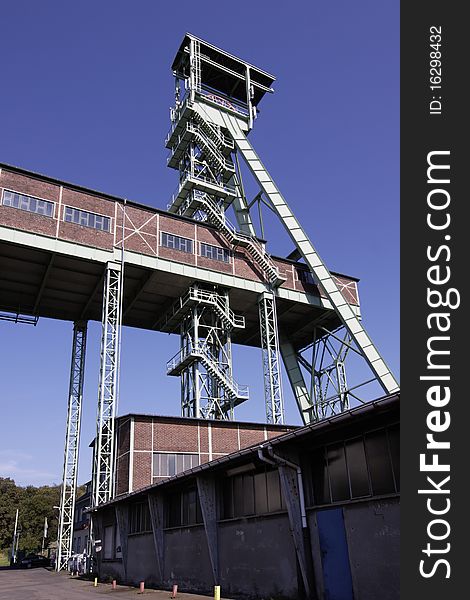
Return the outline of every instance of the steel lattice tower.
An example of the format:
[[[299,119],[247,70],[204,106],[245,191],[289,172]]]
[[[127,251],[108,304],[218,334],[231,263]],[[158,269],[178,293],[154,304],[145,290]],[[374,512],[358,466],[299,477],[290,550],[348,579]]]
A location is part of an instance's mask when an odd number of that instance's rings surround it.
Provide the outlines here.
[[[376,380],[385,393],[392,393],[400,389],[397,382],[365,330],[358,314],[349,304],[337,279],[331,274],[284,198],[247,137],[258,114],[257,105],[265,93],[272,92],[271,85],[275,79],[272,75],[188,33],[178,51],[172,66],[175,82],[175,105],[171,110],[172,125],[166,140],[170,153],[167,165],[179,171],[179,186],[168,207],[170,212],[209,222],[217,227],[222,237],[235,248],[244,250],[245,256],[263,273],[267,290],[259,299],[261,344],[263,355],[264,388],[268,422],[283,423],[283,404],[279,354],[281,354],[303,421],[308,423],[348,409],[351,398],[363,401],[356,395],[359,388]],[[306,348],[297,348],[290,342],[288,331],[279,334],[276,313],[276,290],[283,280],[263,244],[256,236],[252,215],[254,205],[261,211],[261,205],[268,207],[281,222],[295,247],[295,254],[308,268],[315,283],[324,293],[342,326],[332,332],[318,323],[312,343],[307,347],[312,350],[311,360],[306,357]],[[369,367],[373,377],[354,386],[348,386],[344,362],[349,354],[359,355]],[[243,158],[260,191],[250,203],[246,199],[238,156]],[[225,215],[229,208],[233,209],[237,226],[231,224]],[[310,386],[304,381],[310,377]]]

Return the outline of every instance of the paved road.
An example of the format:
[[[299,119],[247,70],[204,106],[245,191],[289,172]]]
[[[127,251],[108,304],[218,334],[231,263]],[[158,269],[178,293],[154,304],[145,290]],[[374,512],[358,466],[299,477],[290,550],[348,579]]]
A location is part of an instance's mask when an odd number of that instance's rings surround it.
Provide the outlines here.
[[[0,600],[104,600],[104,596],[115,596],[117,600],[138,600],[143,596],[138,593],[138,589],[124,586],[120,586],[114,591],[110,584],[100,584],[95,588],[91,582],[72,578],[67,574],[52,572],[42,568],[27,570],[0,570]],[[144,596],[148,596],[150,600],[169,600],[171,592],[158,590],[145,590]],[[178,593],[177,600],[208,600],[207,597],[190,594]]]

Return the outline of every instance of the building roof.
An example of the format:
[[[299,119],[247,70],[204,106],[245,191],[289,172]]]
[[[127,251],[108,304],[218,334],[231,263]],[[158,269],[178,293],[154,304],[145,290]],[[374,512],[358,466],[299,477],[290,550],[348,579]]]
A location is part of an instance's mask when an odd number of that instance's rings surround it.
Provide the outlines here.
[[[292,429],[302,427],[298,425],[288,424],[274,424],[262,422],[231,420],[229,421],[213,419],[209,419],[194,417],[189,417],[170,415],[165,415],[142,413],[128,413],[123,415],[119,415],[116,419],[121,420],[126,418],[135,417],[149,418],[179,422],[185,422],[190,423],[194,422],[215,424],[216,426],[223,425],[245,425],[262,427],[260,426],[277,429],[283,429],[287,428]]]
[[[140,495],[157,488],[164,487],[186,479],[203,472],[213,471],[225,466],[229,463],[256,457],[259,448],[271,446],[282,447],[293,440],[304,442],[308,440],[310,436],[320,435],[326,432],[330,433],[335,430],[349,425],[351,426],[368,418],[378,417],[387,413],[399,413],[400,393],[385,396],[339,414],[294,430],[262,443],[253,445],[243,449],[202,464],[161,481],[120,496],[91,510],[97,510]]]

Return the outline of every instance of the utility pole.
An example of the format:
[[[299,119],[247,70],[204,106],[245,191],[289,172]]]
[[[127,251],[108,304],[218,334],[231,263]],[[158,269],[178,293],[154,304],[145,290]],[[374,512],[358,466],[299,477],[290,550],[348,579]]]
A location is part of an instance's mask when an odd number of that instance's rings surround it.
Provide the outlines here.
[[[15,523],[11,555],[11,561],[14,565],[16,562],[17,540],[18,524],[19,510],[17,507],[16,512]]]

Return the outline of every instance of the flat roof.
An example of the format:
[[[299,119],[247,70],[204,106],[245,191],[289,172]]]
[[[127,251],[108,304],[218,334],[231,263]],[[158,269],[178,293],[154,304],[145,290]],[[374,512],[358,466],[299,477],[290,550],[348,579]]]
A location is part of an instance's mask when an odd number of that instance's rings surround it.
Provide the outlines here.
[[[165,415],[141,413],[128,413],[117,417],[118,420],[133,417],[138,417],[179,421],[191,423],[192,422],[201,422],[219,425],[243,425],[262,426],[272,428],[284,428],[297,429],[301,427],[300,425],[280,424],[272,424],[263,422],[243,421],[238,420],[234,421],[211,419],[207,419],[200,417],[190,417],[170,415]]]

